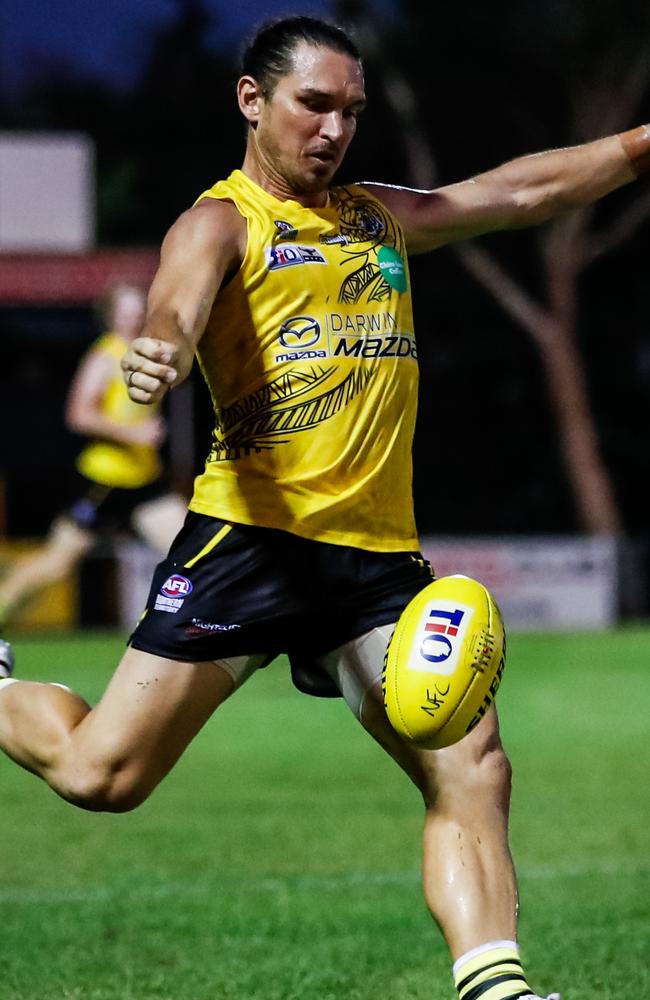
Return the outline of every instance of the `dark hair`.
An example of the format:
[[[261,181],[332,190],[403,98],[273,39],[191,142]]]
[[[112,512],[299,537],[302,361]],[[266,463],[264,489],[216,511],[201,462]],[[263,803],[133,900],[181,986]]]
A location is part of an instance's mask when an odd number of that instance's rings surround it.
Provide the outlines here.
[[[361,55],[356,45],[345,31],[331,22],[307,16],[293,16],[279,19],[262,24],[245,49],[241,62],[240,75],[251,75],[260,85],[265,95],[270,96],[280,78],[290,73],[293,67],[293,54],[298,44],[303,41],[311,45],[332,49],[361,62]]]

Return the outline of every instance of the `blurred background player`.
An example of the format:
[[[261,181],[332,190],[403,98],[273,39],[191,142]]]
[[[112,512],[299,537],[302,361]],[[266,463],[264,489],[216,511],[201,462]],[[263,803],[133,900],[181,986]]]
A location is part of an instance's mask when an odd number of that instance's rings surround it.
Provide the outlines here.
[[[170,492],[166,484],[159,449],[165,437],[165,426],[160,414],[132,402],[123,383],[120,360],[131,342],[141,331],[145,315],[146,295],[140,287],[124,283],[112,287],[101,306],[102,320],[108,329],[92,345],[82,359],[73,380],[66,403],[65,418],[68,429],[89,439],[76,461],[75,500],[67,509],[55,518],[44,544],[35,552],[15,562],[0,582],[0,625],[10,621],[16,609],[44,587],[67,577],[104,534],[127,527],[153,549],[162,555],[181,526],[186,512],[186,503],[180,496]]]

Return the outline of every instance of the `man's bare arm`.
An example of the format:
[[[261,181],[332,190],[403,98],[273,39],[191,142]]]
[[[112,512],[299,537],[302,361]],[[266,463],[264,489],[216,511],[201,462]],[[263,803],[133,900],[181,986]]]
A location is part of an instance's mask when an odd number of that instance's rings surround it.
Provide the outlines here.
[[[160,265],[149,292],[146,321],[141,336],[134,340],[121,362],[130,397],[135,401],[146,404],[157,402],[171,386],[180,384],[190,373],[196,348],[204,331],[216,296],[225,277],[238,267],[245,250],[246,224],[231,203],[206,199],[182,215],[171,228],[162,244]]]
[[[578,146],[548,151],[521,157],[465,181],[430,191],[417,191],[403,188],[369,184],[364,185],[383,201],[397,217],[404,229],[409,251],[413,253],[429,251],[445,244],[493,231],[537,225],[566,210],[590,204],[612,191],[633,180],[650,166],[650,126],[643,127]]]

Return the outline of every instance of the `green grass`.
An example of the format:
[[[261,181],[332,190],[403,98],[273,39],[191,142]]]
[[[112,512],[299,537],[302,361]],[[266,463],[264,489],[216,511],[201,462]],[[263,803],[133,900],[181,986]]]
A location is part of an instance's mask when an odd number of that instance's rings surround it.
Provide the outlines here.
[[[452,1000],[447,952],[421,901],[418,876],[421,809],[417,796],[401,773],[361,731],[342,703],[312,700],[293,691],[281,663],[259,674],[213,718],[151,800],[134,813],[121,816],[85,814],[61,802],[39,781],[0,759],[0,1000],[149,1000]],[[563,1000],[617,1000],[650,997],[650,862],[648,852],[650,749],[648,741],[650,630],[633,628],[605,635],[513,636],[499,702],[504,739],[516,769],[511,837],[520,875],[522,946],[533,986],[563,990]],[[122,641],[109,635],[17,642],[21,674],[68,681],[88,699],[95,700],[121,651]]]

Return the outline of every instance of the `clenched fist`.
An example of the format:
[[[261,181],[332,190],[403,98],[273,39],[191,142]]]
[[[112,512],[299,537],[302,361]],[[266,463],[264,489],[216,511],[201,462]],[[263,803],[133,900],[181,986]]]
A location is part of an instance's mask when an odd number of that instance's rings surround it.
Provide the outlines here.
[[[121,360],[121,365],[129,396],[135,403],[150,404],[160,401],[168,389],[177,381],[178,373],[175,366],[179,351],[176,345],[149,337],[141,337],[135,339]]]

